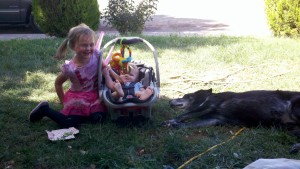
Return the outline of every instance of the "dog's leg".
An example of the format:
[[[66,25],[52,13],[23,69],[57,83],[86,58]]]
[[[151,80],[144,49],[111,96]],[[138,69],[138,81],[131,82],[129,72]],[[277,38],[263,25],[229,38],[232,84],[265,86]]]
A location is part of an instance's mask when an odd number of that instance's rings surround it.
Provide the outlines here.
[[[167,128],[171,127],[175,127],[176,128],[182,125],[182,123],[178,121],[174,120],[176,119],[171,119],[166,121],[165,121],[160,124],[160,125],[164,127],[169,127]]]
[[[177,128],[182,126],[186,126],[185,125],[186,122],[184,122],[185,120],[192,119],[199,117],[200,117],[206,114],[211,113],[211,110],[207,109],[209,110],[207,110],[200,112],[190,112],[182,114],[174,118],[163,122],[161,125],[167,127],[173,127]],[[203,120],[203,124],[205,125],[205,123]],[[211,124],[213,124],[212,122]],[[207,121],[208,123],[208,120]]]
[[[297,144],[292,145],[289,151],[291,155],[292,154],[295,154],[299,152],[300,150],[300,143],[295,143]],[[298,129],[294,129],[296,130],[290,130],[288,133],[291,135],[293,135],[296,136],[299,140],[300,136],[300,130]]]
[[[193,122],[189,122],[185,123],[174,121],[174,119],[167,121],[166,120],[165,124],[167,124],[166,122],[168,122],[168,124],[169,125],[165,125],[166,127],[181,128],[187,128],[202,127],[213,126],[225,124],[220,120],[215,118],[210,118],[208,119],[201,119]]]
[[[212,109],[210,108],[207,109],[202,111],[191,111],[180,115],[174,118],[174,120],[179,121],[177,122],[182,122],[187,120],[190,119],[196,118],[207,114],[212,112]]]
[[[208,119],[201,119],[193,122],[185,123],[181,123],[181,126],[179,126],[185,128],[198,127],[204,127],[211,126],[222,125],[224,124],[223,121],[222,121],[219,119],[214,118],[210,118]]]
[[[291,110],[293,115],[297,118],[300,116],[299,107],[300,97],[298,96],[296,97],[291,99],[291,107],[292,105],[291,109],[293,110]],[[300,150],[300,143],[297,143],[292,145],[289,151],[290,154],[295,154],[299,152]],[[298,129],[293,129],[295,130],[291,130],[290,129],[289,134],[296,136],[299,140],[300,136],[300,130]]]

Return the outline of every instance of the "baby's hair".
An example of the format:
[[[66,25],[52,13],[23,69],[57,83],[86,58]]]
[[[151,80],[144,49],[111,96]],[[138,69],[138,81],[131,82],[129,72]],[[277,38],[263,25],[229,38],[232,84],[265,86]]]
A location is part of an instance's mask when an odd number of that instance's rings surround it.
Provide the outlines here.
[[[128,73],[132,73],[131,72],[134,74],[137,74],[137,76],[135,80],[136,82],[139,81],[140,77],[139,79],[139,70],[137,66],[138,65],[136,65],[133,63],[129,63],[128,66],[128,70],[129,68]]]
[[[138,67],[134,64],[133,63],[129,63],[128,66],[129,71],[128,69],[129,74],[132,70],[134,70],[138,71]]]
[[[70,29],[67,36],[61,44],[58,49],[55,56],[54,56],[57,60],[61,60],[62,59],[66,56],[67,50],[68,47],[73,50],[74,50],[75,45],[78,41],[80,37],[84,35],[88,35],[93,37],[94,41],[96,40],[96,36],[97,36],[95,32],[88,26],[86,24],[82,23],[82,24],[76,26]]]

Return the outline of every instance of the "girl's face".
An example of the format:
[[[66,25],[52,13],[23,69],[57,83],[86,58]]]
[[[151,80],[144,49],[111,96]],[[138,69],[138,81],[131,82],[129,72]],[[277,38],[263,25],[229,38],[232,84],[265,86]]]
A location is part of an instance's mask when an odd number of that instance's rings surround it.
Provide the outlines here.
[[[77,43],[75,45],[74,50],[76,53],[77,57],[89,57],[93,54],[94,50],[94,38],[92,36],[86,35],[82,35],[84,36],[80,36]]]

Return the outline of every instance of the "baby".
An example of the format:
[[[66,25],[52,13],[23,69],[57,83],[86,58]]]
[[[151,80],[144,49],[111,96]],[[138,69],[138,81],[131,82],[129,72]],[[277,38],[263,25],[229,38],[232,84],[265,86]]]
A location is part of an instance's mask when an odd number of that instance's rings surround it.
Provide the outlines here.
[[[145,88],[145,86],[143,86],[141,82],[138,82],[139,71],[136,65],[129,63],[128,68],[129,66],[129,70],[127,74],[124,74],[118,75],[108,66],[103,69],[103,75],[105,78],[107,87],[113,91],[112,96],[115,99],[121,101],[125,99],[130,98],[137,97],[138,99],[143,101],[148,99],[153,93],[153,88],[149,86]],[[110,75],[111,75],[117,80],[113,81],[112,79]]]

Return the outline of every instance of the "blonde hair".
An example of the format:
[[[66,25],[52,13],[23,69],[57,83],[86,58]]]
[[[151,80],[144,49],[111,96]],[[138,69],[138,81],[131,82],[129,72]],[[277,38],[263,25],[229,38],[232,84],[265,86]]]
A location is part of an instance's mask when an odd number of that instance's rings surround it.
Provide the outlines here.
[[[96,40],[96,36],[97,36],[95,32],[88,26],[86,24],[82,23],[70,29],[67,36],[64,40],[60,45],[57,51],[55,56],[54,56],[57,60],[61,60],[62,59],[66,56],[67,50],[68,47],[73,50],[74,50],[75,45],[79,40],[81,36],[85,35],[92,36],[95,42]]]

